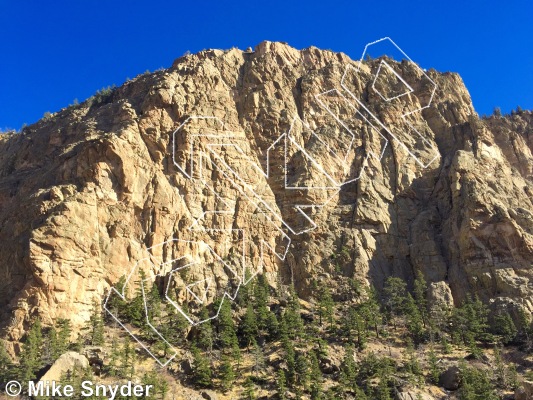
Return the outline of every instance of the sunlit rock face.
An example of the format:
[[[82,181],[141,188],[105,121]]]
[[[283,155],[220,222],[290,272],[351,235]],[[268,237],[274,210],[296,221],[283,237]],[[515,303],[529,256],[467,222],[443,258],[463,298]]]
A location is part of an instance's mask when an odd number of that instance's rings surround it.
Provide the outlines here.
[[[81,104],[61,111],[25,129],[23,133],[0,136],[0,320],[7,339],[19,340],[33,317],[38,315],[46,326],[59,318],[69,318],[76,328],[88,321],[94,300],[101,301],[122,276],[129,276],[129,290],[135,290],[141,265],[148,279],[174,291],[174,302],[187,305],[194,321],[195,304],[237,295],[240,286],[257,273],[265,273],[272,285],[293,283],[303,297],[311,295],[313,280],[327,281],[335,295],[338,275],[350,276],[381,288],[387,276],[396,275],[410,282],[419,270],[437,290],[433,296],[457,303],[470,293],[494,305],[533,310],[533,115],[527,111],[503,118],[479,119],[460,76],[452,73],[425,72],[411,62],[377,58],[354,63],[346,55],[312,48],[299,51],[283,43],[262,42],[253,52],[210,50],[177,59],[171,68],[137,77],[109,93],[103,93]]]

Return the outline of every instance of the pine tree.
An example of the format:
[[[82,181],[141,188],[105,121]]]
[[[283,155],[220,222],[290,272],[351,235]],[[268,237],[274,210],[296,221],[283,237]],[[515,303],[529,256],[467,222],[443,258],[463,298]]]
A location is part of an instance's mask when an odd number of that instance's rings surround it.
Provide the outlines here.
[[[252,289],[253,283],[250,279],[252,275],[249,268],[246,266],[244,273],[245,278],[244,281],[249,283],[245,285],[241,285],[237,299],[237,302],[240,307],[244,307],[244,306],[249,304],[252,299]]]
[[[311,399],[316,400],[320,399],[323,391],[322,380],[322,372],[321,372],[317,355],[313,350],[309,354],[309,369],[310,389]]]
[[[96,300],[93,304],[93,308],[89,322],[89,341],[91,345],[96,346],[102,346],[105,340],[104,337],[104,325],[101,310],[99,303]]]
[[[426,332],[424,325],[423,318],[415,301],[411,294],[407,294],[406,300],[404,306],[407,319],[407,327],[411,335],[413,342],[417,345],[421,343],[424,339]]]
[[[247,400],[254,400],[256,399],[255,390],[255,386],[253,381],[251,377],[247,377],[244,384],[244,396],[243,398]]]
[[[284,351],[285,359],[287,366],[287,380],[291,385],[295,383],[296,369],[296,356],[293,343],[291,339],[287,337],[282,338],[282,344]]]
[[[413,379],[413,383],[416,384],[419,378],[422,374],[422,369],[419,362],[414,350],[413,344],[410,340],[407,344],[406,351],[405,350],[406,367],[407,371],[411,374]]]
[[[209,319],[209,314],[207,309],[203,305],[199,314],[199,319],[204,322],[198,325],[198,330],[197,343],[198,347],[204,350],[211,352],[213,345],[213,329],[211,323]]]
[[[476,400],[480,399],[487,400],[494,400],[498,399],[490,380],[488,373],[482,369],[467,367],[464,362],[460,365],[462,387],[459,392],[461,400]]]
[[[151,319],[158,319],[161,315],[161,296],[156,282],[154,282],[147,296],[147,306],[150,318]]]
[[[122,317],[126,316],[126,301],[121,298],[117,293],[113,292],[112,293],[108,300],[106,305],[107,309],[111,311],[113,315],[119,315]],[[123,275],[115,285],[116,291],[121,294],[126,284],[126,277]],[[116,326],[116,320],[109,314],[111,313],[106,313],[107,320],[114,323]]]
[[[427,328],[429,324],[429,320],[427,298],[427,283],[421,271],[417,271],[416,278],[414,284],[414,290],[413,294],[414,300],[419,312],[423,322],[425,328]]]
[[[193,357],[193,375],[195,383],[202,387],[211,387],[212,383],[212,372],[208,360],[202,355],[200,351],[197,347],[193,345],[191,349]]]
[[[3,342],[0,341],[0,386],[2,383],[6,383],[14,377],[12,375],[13,371],[13,364],[11,359],[8,354]]]
[[[356,382],[357,370],[353,356],[354,350],[352,346],[348,346],[345,351],[344,359],[341,365],[340,379],[340,383],[344,389],[352,389],[356,386]]]
[[[53,327],[47,332],[46,339],[46,344],[47,350],[45,353],[46,363],[51,364],[60,357],[61,353],[59,346],[57,331],[55,327]]]
[[[475,300],[468,296],[461,306],[456,308],[452,311],[451,320],[452,337],[454,338],[456,342],[459,340],[464,344],[471,347],[475,345],[475,340],[483,340],[487,339],[488,318],[488,307],[483,304],[476,296]]]
[[[41,324],[39,319],[36,319],[32,325],[22,345],[22,350],[19,357],[20,361],[18,375],[18,380],[25,382],[35,379],[36,375],[35,375],[41,366],[41,357],[43,345],[43,338]]]
[[[361,314],[364,319],[369,327],[373,329],[377,338],[379,338],[379,327],[381,324],[383,319],[379,303],[376,289],[372,285],[367,291],[367,299],[361,304],[360,309]]]
[[[239,328],[240,331],[244,340],[244,344],[248,347],[255,339],[258,333],[258,327],[256,318],[255,313],[252,307],[249,305],[247,306],[245,314],[241,320]]]
[[[300,304],[298,296],[296,292],[292,286],[290,288],[290,294],[289,301],[287,309],[283,312],[283,317],[285,320],[285,326],[287,330],[288,336],[292,339],[299,338],[303,338],[305,335],[304,324],[301,317]]]
[[[388,311],[393,322],[394,329],[396,326],[395,318],[403,315],[404,310],[404,306],[406,299],[406,284],[401,278],[395,277],[389,277],[386,282],[383,290],[385,299],[385,304]]]
[[[134,370],[134,350],[131,345],[130,340],[125,340],[122,350],[119,354],[120,354],[120,376],[124,378],[128,378],[132,373],[133,368]]]
[[[265,362],[262,348],[258,345],[256,341],[254,339],[253,344],[253,351],[254,365],[253,369],[256,374],[262,372],[265,366]]]
[[[267,319],[267,326],[266,326],[268,334],[268,339],[272,341],[277,339],[279,336],[279,325],[278,320],[276,316],[273,312],[269,310],[268,312]]]
[[[113,337],[111,345],[110,357],[108,367],[108,372],[110,376],[118,376],[120,372],[119,365],[120,356],[120,352],[118,343],[117,338]]]
[[[356,337],[356,343],[359,349],[364,349],[367,339],[367,321],[363,317],[361,313],[361,307],[349,307],[347,311],[347,315],[343,318],[343,331],[349,339]]]
[[[227,301],[223,301],[220,311],[218,319],[218,323],[220,343],[222,349],[233,349],[238,348],[238,339],[236,333],[235,327],[232,316],[231,304]]]
[[[376,391],[376,397],[375,395],[376,400],[392,400],[391,391],[389,385],[389,378],[384,370],[380,370],[379,375],[378,373],[379,378],[379,382]]]
[[[307,389],[309,377],[309,365],[307,359],[304,354],[298,353],[296,356],[295,363],[296,381],[304,390]]]
[[[221,387],[224,393],[225,393],[231,388],[233,383],[235,380],[235,372],[233,366],[229,357],[223,354],[221,361],[219,369],[219,378],[221,382]]]
[[[330,329],[333,325],[334,319],[333,320],[334,312],[334,303],[329,288],[326,286],[321,286],[319,289],[319,294],[317,304],[319,319],[319,324],[322,325],[324,319],[329,323]]]
[[[136,282],[137,288],[135,297],[131,301],[127,306],[126,311],[126,316],[130,323],[131,323],[138,327],[143,328],[146,326],[145,298],[143,294],[143,288],[146,283],[146,275],[143,269],[139,269],[139,278]]]
[[[267,325],[268,315],[269,310],[268,303],[270,288],[265,276],[262,274],[257,276],[257,281],[254,286],[253,290],[254,294],[253,308],[257,314],[257,318],[256,316],[258,330],[263,334],[265,333]]]
[[[500,312],[493,317],[492,330],[495,334],[500,336],[502,344],[507,344],[511,342],[516,338],[518,331],[514,323],[512,318],[508,312]]]
[[[429,378],[430,382],[434,384],[438,384],[439,378],[442,371],[438,364],[438,359],[435,352],[433,347],[431,347],[429,353],[428,352],[429,374]]]
[[[286,385],[287,381],[285,371],[281,369],[278,369],[277,373],[276,382],[276,387],[278,398],[280,400],[285,400],[286,398],[286,392],[287,388]]]
[[[69,320],[65,319],[59,319],[57,322],[58,349],[61,354],[65,353],[69,348],[71,343],[70,339],[72,332],[71,324]]]

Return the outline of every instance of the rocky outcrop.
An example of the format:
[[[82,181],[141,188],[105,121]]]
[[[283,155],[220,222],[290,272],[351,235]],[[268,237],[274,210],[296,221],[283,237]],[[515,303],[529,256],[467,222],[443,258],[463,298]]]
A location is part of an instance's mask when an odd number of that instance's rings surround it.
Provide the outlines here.
[[[312,279],[331,279],[338,273],[371,282],[380,288],[387,275],[401,276],[411,283],[417,270],[444,293],[445,301],[460,302],[468,292],[495,306],[512,303],[531,312],[533,243],[532,113],[525,111],[512,117],[479,119],[460,76],[452,73],[424,72],[411,62],[387,60],[393,74],[376,58],[360,66],[343,54],[311,48],[300,51],[281,43],[262,42],[253,52],[209,50],[177,59],[171,68],[135,78],[109,93],[102,93],[78,106],[67,108],[29,127],[17,135],[0,135],[0,320],[8,340],[19,340],[33,316],[40,316],[45,326],[60,318],[69,318],[76,328],[88,320],[94,299],[100,300],[117,281],[144,263],[150,277],[185,289],[177,292],[178,301],[186,301],[188,284],[204,282],[193,294],[211,300],[225,291],[231,291],[243,262],[261,269],[273,283],[293,281],[303,297],[310,294]],[[233,231],[249,234],[245,261],[236,261]],[[401,75],[414,91],[390,101],[398,87],[394,74]],[[169,275],[182,256],[187,256],[188,273]],[[313,222],[304,217],[295,206],[303,204]],[[190,228],[194,224],[219,229],[198,231]],[[192,120],[192,116],[217,117]]]

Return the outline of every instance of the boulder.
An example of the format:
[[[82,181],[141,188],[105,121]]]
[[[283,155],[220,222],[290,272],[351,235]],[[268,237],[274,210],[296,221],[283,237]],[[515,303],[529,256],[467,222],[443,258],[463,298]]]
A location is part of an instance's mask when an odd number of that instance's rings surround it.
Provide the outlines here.
[[[80,354],[76,352],[71,351],[66,353],[65,353],[59,357],[42,377],[39,381],[54,381],[58,382],[68,371],[71,371],[77,368],[81,369],[85,369],[89,367],[89,360],[85,356]]]
[[[451,366],[439,376],[439,386],[440,386],[447,390],[456,390],[460,387],[461,381],[460,369],[456,366]]]
[[[444,281],[439,281],[437,282],[432,282],[428,287],[427,297],[429,306],[431,311],[435,312],[441,309],[454,308],[454,301],[451,290],[448,284]]]
[[[517,400],[533,400],[533,382],[529,381],[523,381],[520,385],[515,391],[514,399]]]
[[[206,400],[218,400],[218,395],[213,391],[209,390],[205,390],[201,392],[201,394],[202,398]]]

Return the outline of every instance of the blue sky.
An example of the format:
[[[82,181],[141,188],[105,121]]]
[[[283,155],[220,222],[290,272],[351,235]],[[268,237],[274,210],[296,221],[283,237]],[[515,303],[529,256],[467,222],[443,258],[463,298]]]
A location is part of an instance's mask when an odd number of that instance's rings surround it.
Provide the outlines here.
[[[533,1],[379,1],[324,1],[292,2],[288,0],[263,2],[251,1],[228,3],[220,1],[119,1],[109,0],[40,2],[36,0],[0,1],[0,129],[19,128],[22,124],[35,122],[47,111],[56,111],[78,99],[82,101],[101,88],[113,84],[118,85],[142,72],[168,66],[186,51],[194,52],[207,48],[252,47],[263,40],[284,41],[297,48],[312,46],[346,53],[356,60],[367,43],[388,35],[415,61],[425,68],[459,72],[470,90],[476,110],[481,114],[490,113],[496,105],[506,113],[518,105],[533,110]]]

